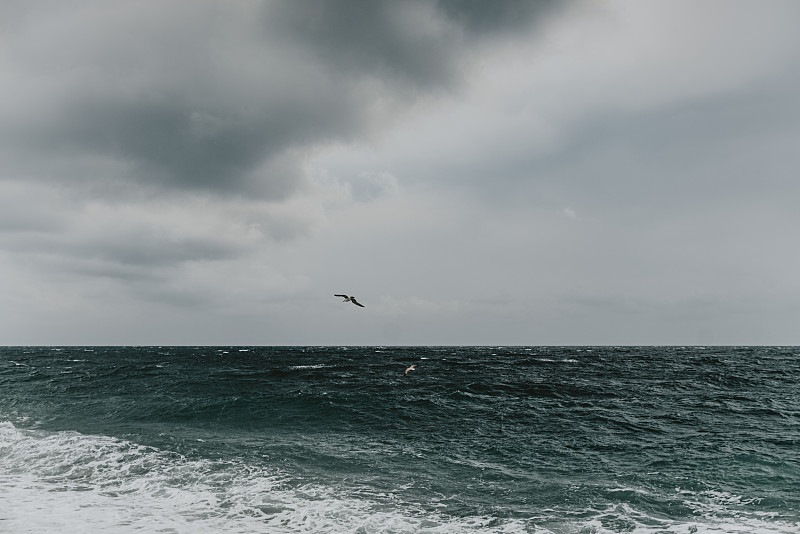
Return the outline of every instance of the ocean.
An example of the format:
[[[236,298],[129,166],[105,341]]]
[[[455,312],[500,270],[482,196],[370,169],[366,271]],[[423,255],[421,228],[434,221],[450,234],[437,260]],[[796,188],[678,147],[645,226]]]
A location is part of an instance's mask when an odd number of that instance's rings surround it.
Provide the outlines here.
[[[789,347],[4,347],[0,349],[0,533],[756,533],[800,533],[800,349]]]

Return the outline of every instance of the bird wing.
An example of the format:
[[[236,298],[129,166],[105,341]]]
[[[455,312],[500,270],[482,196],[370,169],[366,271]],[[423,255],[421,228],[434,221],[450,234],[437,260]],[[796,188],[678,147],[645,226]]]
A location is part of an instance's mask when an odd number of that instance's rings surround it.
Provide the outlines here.
[[[351,298],[351,301],[356,305],[360,307],[365,307],[354,299],[356,298]]]
[[[337,294],[336,294],[333,296],[347,298],[347,295]]]

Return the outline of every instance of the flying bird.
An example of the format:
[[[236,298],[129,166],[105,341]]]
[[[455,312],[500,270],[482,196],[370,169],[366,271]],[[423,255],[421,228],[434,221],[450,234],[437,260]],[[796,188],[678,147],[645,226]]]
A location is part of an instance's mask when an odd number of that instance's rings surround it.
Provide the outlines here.
[[[363,305],[356,301],[355,297],[345,295],[341,294],[336,294],[333,296],[341,297],[345,298],[343,302],[351,302],[356,305],[360,307],[364,307]]]
[[[415,370],[416,365],[411,365],[405,370],[404,375],[406,375],[411,371]]]

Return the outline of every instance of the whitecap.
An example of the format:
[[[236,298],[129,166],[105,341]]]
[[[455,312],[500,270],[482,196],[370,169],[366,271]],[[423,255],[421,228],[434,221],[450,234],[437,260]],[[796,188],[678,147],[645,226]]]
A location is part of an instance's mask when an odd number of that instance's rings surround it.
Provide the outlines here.
[[[239,459],[217,460],[191,459],[178,454],[106,436],[86,435],[75,432],[49,432],[18,429],[7,421],[0,425],[0,457],[3,467],[0,477],[0,492],[3,496],[2,526],[5,532],[51,534],[68,531],[130,534],[142,532],[164,532],[196,534],[387,532],[406,533],[421,532],[446,534],[460,532],[489,533],[530,533],[526,520],[478,516],[453,518],[412,503],[395,502],[392,495],[376,495],[366,498],[329,487],[302,482],[279,470],[245,463]]]

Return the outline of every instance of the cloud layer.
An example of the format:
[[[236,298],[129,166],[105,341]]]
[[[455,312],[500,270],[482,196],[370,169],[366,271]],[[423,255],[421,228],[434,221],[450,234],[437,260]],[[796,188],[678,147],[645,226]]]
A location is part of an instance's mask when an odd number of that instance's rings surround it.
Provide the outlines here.
[[[287,2],[135,2],[84,2],[67,6],[46,2],[9,2],[5,9],[3,76],[6,97],[0,113],[5,164],[27,178],[61,181],[123,181],[149,187],[252,195],[282,201],[303,185],[303,160],[325,144],[364,141],[420,99],[459,89],[474,49],[494,35],[523,30],[555,3],[496,2],[490,11],[476,3],[359,1],[342,0],[309,3]]]
[[[614,2],[390,0],[114,2],[87,0],[79,2],[11,1],[0,6],[0,288],[10,304],[5,316],[9,342],[467,343],[783,342],[791,337],[785,318],[800,314],[800,287],[793,276],[800,257],[789,244],[797,224],[797,139],[800,132],[800,41],[794,26],[800,11],[795,2]],[[356,323],[335,304],[318,302],[330,292],[355,292],[371,311]]]

